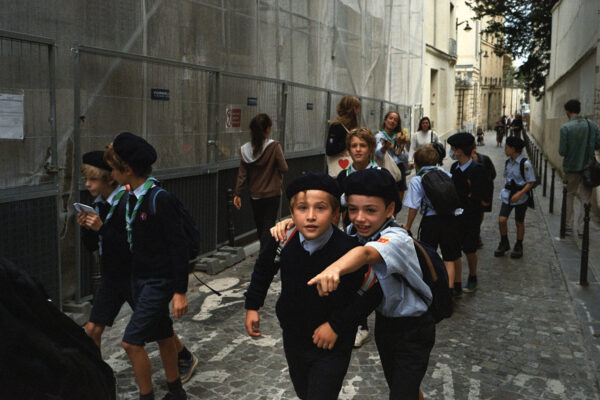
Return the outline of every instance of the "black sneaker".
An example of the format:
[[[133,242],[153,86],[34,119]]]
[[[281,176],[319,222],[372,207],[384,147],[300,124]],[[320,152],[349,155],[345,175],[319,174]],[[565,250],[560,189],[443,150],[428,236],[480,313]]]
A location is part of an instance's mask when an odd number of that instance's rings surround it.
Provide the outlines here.
[[[196,355],[192,352],[189,360],[181,359],[178,360],[178,364],[180,379],[182,383],[185,383],[190,380],[190,379],[198,365],[199,361]]]
[[[504,256],[505,252],[509,250],[510,250],[510,246],[508,243],[504,243],[501,241],[494,253],[495,258],[496,257],[500,257]]]
[[[456,288],[452,288],[452,294],[454,298],[457,298],[462,297],[462,288],[460,289]]]
[[[521,258],[523,255],[523,250],[522,245],[521,245],[517,243],[514,247],[513,250],[510,255],[511,258],[516,259]]]
[[[161,399],[163,400],[187,400],[187,395],[185,391],[182,391],[177,393],[169,392]]]
[[[477,288],[477,280],[469,276],[467,284],[463,289],[463,292],[470,293],[474,292]]]
[[[477,249],[479,249],[483,248],[483,243],[481,237],[480,238],[479,236],[478,241]]]

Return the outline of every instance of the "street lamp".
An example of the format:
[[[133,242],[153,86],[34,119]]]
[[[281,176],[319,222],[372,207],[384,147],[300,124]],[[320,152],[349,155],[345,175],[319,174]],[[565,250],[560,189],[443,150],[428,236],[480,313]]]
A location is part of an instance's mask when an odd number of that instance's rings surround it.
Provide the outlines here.
[[[466,23],[466,26],[464,27],[464,31],[468,32],[472,30],[472,29],[469,24],[469,21],[467,20],[461,21],[463,22],[458,22],[458,17],[456,20],[456,30],[459,28],[457,27],[465,23]]]

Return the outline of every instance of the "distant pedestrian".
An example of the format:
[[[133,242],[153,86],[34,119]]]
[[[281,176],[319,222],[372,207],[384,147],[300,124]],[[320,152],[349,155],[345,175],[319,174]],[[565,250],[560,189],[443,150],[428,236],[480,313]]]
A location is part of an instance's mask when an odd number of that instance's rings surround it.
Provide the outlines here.
[[[500,147],[502,144],[503,138],[505,134],[506,127],[505,122],[506,117],[504,116],[497,121],[495,126],[496,136],[497,147]]]
[[[521,258],[523,254],[523,243],[525,228],[524,220],[528,206],[533,199],[530,192],[536,180],[536,179],[531,163],[520,154],[526,143],[521,139],[515,136],[512,136],[506,139],[505,149],[505,153],[508,157],[505,163],[504,177],[505,179],[505,185],[500,194],[502,204],[499,216],[499,227],[501,238],[500,244],[493,254],[497,257],[503,256],[506,251],[510,250],[510,245],[507,232],[507,220],[513,208],[515,209],[515,220],[517,231],[517,239],[515,244],[511,253],[511,258]]]
[[[477,274],[478,258],[476,253],[480,231],[480,224],[482,208],[482,202],[487,188],[485,170],[481,164],[474,162],[471,155],[474,149],[474,136],[467,132],[459,132],[449,137],[447,141],[451,146],[450,157],[456,161],[451,167],[450,171],[459,197],[463,213],[457,217],[462,250],[466,255],[469,268],[468,282],[463,291],[469,293],[474,292],[477,287]],[[455,291],[459,293],[462,286],[462,263],[460,257],[455,264]]]
[[[419,149],[435,142],[438,142],[439,140],[437,133],[431,129],[431,122],[428,116],[424,116],[419,122],[419,126],[417,131],[412,135],[410,139],[409,164],[409,168],[414,167],[414,153]]]
[[[347,168],[351,162],[350,156],[346,149],[346,134],[359,126],[358,116],[361,110],[360,100],[353,96],[343,96],[336,108],[337,118],[330,123],[326,145],[326,149],[328,172],[331,177],[337,177],[339,172]]]
[[[271,118],[266,114],[258,114],[250,122],[251,141],[244,144],[239,151],[241,158],[234,195],[234,205],[239,211],[242,206],[241,194],[245,185],[247,184],[258,237],[260,241],[261,250],[270,236],[269,229],[276,222],[282,188],[282,174],[288,172],[288,167],[280,143],[270,138],[272,127]]]
[[[397,183],[400,198],[401,202],[407,189],[406,178],[406,170],[408,163],[408,155],[406,149],[409,140],[406,134],[402,131],[402,127],[400,115],[395,111],[389,111],[385,116],[379,132],[375,135],[376,143],[375,155],[382,160],[387,152],[390,155],[398,167],[401,173],[401,178]]]
[[[512,131],[512,135],[521,138],[524,127],[524,126],[521,114],[517,114],[515,118],[511,123]]]
[[[576,192],[579,192],[580,198],[582,205],[590,202],[592,193],[592,188],[587,187],[582,184],[581,173],[585,166],[585,162],[595,156],[594,150],[600,148],[600,136],[597,124],[579,115],[581,108],[580,101],[573,99],[564,104],[564,108],[569,121],[561,126],[560,131],[559,154],[564,157],[563,162],[563,170],[565,174],[565,179],[567,187],[567,200],[566,227],[567,233],[572,233],[574,228],[574,207],[573,203]],[[578,234],[583,234],[583,216],[584,212],[583,206],[577,220],[577,226]]]

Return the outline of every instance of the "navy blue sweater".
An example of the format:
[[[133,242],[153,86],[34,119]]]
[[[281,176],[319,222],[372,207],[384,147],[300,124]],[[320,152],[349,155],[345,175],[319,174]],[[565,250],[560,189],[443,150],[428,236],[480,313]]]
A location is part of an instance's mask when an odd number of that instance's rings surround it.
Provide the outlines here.
[[[171,194],[165,191],[159,192],[155,198],[155,212],[151,213],[150,201],[153,191],[159,188],[154,186],[144,197],[133,223],[132,243],[132,274],[135,279],[158,278],[174,279],[174,292],[179,293],[186,293],[188,282],[188,250],[183,230],[182,219],[177,203]]]
[[[333,235],[323,248],[310,255],[301,245],[298,234],[294,235],[290,241],[283,249],[280,256],[281,284],[281,293],[276,306],[276,312],[282,329],[292,331],[296,334],[310,338],[316,328],[325,322],[329,322],[332,328],[340,337],[354,335],[358,322],[372,312],[381,300],[382,293],[378,282],[363,297],[356,294],[362,283],[367,267],[365,266],[355,272],[342,277],[338,288],[328,296],[320,297],[315,286],[307,286],[308,281],[350,250],[359,244],[354,240],[335,227]],[[279,266],[273,261],[277,244],[272,237],[257,259],[246,296],[245,309],[257,310],[263,305],[268,289]]]
[[[131,272],[131,254],[127,240],[124,215],[125,211],[126,194],[120,200],[111,218],[108,222],[103,224],[98,232],[85,228],[81,228],[82,240],[86,248],[91,252],[97,250],[99,241],[98,235],[102,234],[102,242],[103,250],[100,261],[103,279],[118,280],[129,280]],[[99,207],[100,211],[99,215],[104,222],[110,207],[106,202],[105,205]]]
[[[488,190],[489,185],[486,176],[486,171],[482,164],[472,162],[464,172],[460,170],[458,161],[451,166],[451,171],[452,177],[461,205],[464,210],[462,215],[466,217],[479,217],[483,209],[482,202]]]

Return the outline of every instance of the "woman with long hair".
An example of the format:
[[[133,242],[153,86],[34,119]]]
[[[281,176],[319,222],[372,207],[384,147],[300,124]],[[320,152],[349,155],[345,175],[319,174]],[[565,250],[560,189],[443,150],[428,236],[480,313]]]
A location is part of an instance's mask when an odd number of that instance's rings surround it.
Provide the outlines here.
[[[385,116],[379,131],[375,136],[376,142],[375,154],[378,159],[383,159],[386,153],[389,154],[398,167],[401,173],[401,178],[397,183],[401,201],[407,188],[406,181],[406,167],[407,155],[406,146],[409,141],[407,136],[402,129],[400,116],[398,112],[392,110],[387,112]]]
[[[241,194],[247,182],[249,192],[259,241],[261,250],[270,236],[269,228],[275,224],[282,190],[282,174],[288,171],[288,166],[284,157],[280,143],[269,138],[272,126],[271,118],[266,114],[258,114],[250,122],[251,141],[244,144],[240,149],[241,158],[234,195],[234,205],[238,210],[242,207]]]
[[[409,167],[414,167],[414,153],[419,149],[423,147],[439,141],[437,133],[431,129],[431,123],[430,119],[425,115],[419,122],[417,132],[414,133],[411,138],[411,144],[409,153],[408,157]]]
[[[337,105],[336,110],[338,117],[330,123],[326,145],[326,150],[328,169],[329,175],[336,178],[340,171],[345,169],[350,165],[351,161],[350,156],[346,150],[346,134],[359,126],[358,117],[361,109],[361,105],[359,99],[353,96],[344,96]]]

